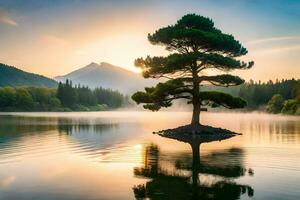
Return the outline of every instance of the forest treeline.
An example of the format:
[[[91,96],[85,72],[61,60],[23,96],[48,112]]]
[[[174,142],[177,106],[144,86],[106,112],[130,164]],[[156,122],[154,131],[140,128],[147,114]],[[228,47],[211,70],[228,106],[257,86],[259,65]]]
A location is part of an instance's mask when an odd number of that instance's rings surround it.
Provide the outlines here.
[[[59,83],[57,88],[37,87],[0,87],[0,111],[94,111],[114,109],[126,106],[132,106],[132,103],[129,97],[122,94],[117,91],[101,88],[97,88],[93,90],[85,86],[77,85],[73,86],[71,81],[67,80],[66,83]],[[300,81],[292,79],[290,80],[283,80],[274,82],[270,81],[264,83],[251,81],[242,85],[233,87],[204,86],[203,90],[214,90],[229,93],[235,96],[239,96],[247,101],[247,110],[261,110],[273,113],[279,113],[300,115]]]
[[[300,115],[300,80],[291,79],[289,80],[276,80],[275,82],[271,81],[271,80],[265,83],[260,82],[255,82],[251,80],[248,82],[239,86],[231,87],[205,86],[205,90],[215,90],[229,93],[235,96],[238,96],[242,98],[247,101],[247,108],[251,110],[264,110],[273,113],[295,114]]]
[[[127,106],[130,105],[129,97],[125,96],[117,91],[109,90],[111,89],[97,88],[92,90],[85,86],[77,85],[73,86],[71,81],[67,80],[66,83],[59,83],[58,88],[34,87],[0,87],[0,111],[95,111],[119,108],[123,106]]]

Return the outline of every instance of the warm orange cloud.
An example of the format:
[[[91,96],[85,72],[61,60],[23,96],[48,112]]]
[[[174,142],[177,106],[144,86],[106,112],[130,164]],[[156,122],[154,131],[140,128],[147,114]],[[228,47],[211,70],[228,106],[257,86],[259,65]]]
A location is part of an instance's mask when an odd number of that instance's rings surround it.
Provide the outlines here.
[[[0,8],[0,23],[1,23],[12,26],[18,26],[18,23],[9,16],[7,12],[3,9]]]

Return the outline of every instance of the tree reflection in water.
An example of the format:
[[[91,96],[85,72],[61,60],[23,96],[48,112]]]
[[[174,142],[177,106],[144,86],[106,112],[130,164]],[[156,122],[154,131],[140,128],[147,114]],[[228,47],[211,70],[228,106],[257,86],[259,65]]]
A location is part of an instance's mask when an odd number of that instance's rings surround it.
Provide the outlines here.
[[[239,184],[233,179],[247,175],[253,175],[252,169],[246,169],[243,164],[244,153],[242,149],[236,148],[228,149],[202,156],[200,162],[200,157],[199,148],[201,143],[190,143],[192,150],[192,157],[187,153],[182,153],[176,154],[176,158],[172,160],[172,155],[166,155],[160,151],[156,145],[151,145],[145,148],[144,157],[144,166],[134,169],[134,176],[148,178],[152,179],[145,184],[134,186],[133,191],[136,199],[148,199],[155,200],[170,199],[174,200],[185,199],[222,199],[232,200],[239,199],[243,195],[247,195],[251,198],[254,194],[254,190],[250,186]],[[170,162],[172,168],[170,171]]]

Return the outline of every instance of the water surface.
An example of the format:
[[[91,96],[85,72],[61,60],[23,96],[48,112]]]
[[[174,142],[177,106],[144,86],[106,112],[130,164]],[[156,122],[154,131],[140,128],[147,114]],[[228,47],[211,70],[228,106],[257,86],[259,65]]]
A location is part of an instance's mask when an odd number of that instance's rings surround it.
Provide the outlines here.
[[[147,188],[147,199],[193,199],[192,174],[192,154],[190,145],[152,134],[153,131],[172,128],[189,123],[191,114],[184,112],[96,112],[91,113],[3,113],[0,117],[0,199],[6,200],[49,199],[75,200],[84,199],[133,199],[144,196],[144,189]],[[205,113],[200,115],[202,124],[225,128],[244,134],[224,141],[202,144],[200,150],[199,188],[201,199],[224,199],[224,195],[229,199],[300,199],[300,117],[294,117],[252,113],[248,114],[234,113]]]

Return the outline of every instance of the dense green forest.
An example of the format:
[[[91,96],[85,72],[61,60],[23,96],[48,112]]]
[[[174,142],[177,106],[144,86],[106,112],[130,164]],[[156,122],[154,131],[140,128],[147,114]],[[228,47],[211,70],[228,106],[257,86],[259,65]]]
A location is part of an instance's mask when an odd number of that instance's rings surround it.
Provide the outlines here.
[[[95,111],[119,108],[119,107],[123,106],[127,106],[130,104],[129,98],[116,91],[108,90],[110,89],[97,88],[92,90],[87,87],[83,86],[73,86],[71,81],[67,80],[66,83],[59,83],[58,88],[32,87],[0,87],[0,111],[73,111]]]
[[[54,80],[43,76],[31,73],[26,72],[16,68],[17,67],[10,66],[0,63],[0,87],[7,86],[17,87],[20,86],[25,86],[46,87],[57,87],[58,83]]]
[[[229,93],[235,96],[238,96],[242,98],[247,101],[247,108],[253,110],[265,110],[271,113],[276,113],[295,114],[300,115],[300,80],[289,79],[291,80],[276,80],[276,82],[271,81],[271,80],[266,83],[258,82],[251,81],[242,85],[233,87],[229,87],[207,86],[204,87],[205,90],[215,90]]]
[[[92,90],[87,87],[78,85],[72,87],[72,82],[68,80],[66,83],[58,83],[53,80],[39,75],[28,73],[11,66],[0,63],[0,111],[76,111],[105,110],[131,105],[129,98],[116,91],[108,89],[98,88]],[[242,85],[231,87],[207,86],[203,86],[203,90],[211,90],[224,92],[236,96],[240,97],[247,101],[247,109],[252,110],[261,110],[273,113],[280,113],[300,115],[300,80],[289,79],[291,80],[277,80],[274,82],[270,80],[266,83],[250,81]]]

